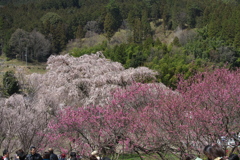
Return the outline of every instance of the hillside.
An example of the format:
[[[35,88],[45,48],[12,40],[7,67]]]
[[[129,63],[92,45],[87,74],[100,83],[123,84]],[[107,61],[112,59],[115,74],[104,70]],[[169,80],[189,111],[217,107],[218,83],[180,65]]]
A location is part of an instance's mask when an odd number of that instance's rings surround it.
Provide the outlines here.
[[[125,68],[142,66],[146,66],[159,72],[158,80],[169,86],[174,87],[177,80],[178,74],[184,74],[185,79],[197,72],[216,67],[224,67],[232,68],[240,66],[240,33],[239,29],[240,23],[240,6],[238,1],[201,0],[194,0],[190,1],[182,0],[135,0],[131,1],[119,0],[85,0],[81,1],[73,0],[49,0],[27,1],[22,0],[17,3],[10,3],[1,8],[0,17],[0,44],[2,52],[9,59],[16,59],[24,61],[27,53],[29,62],[46,62],[47,58],[52,55],[58,55],[68,53],[75,56],[79,56],[100,50],[104,53],[105,57],[123,64]]]

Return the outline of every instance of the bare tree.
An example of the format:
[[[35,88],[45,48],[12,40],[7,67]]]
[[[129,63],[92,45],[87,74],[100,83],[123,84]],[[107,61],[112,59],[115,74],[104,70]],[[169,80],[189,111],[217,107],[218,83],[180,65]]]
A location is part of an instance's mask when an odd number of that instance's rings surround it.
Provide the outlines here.
[[[50,47],[50,41],[45,38],[44,35],[39,32],[38,32],[35,30],[33,30],[30,34],[30,40],[31,46],[32,58],[38,60],[38,61],[42,61],[46,60],[49,55]]]
[[[12,35],[10,40],[9,43],[11,50],[16,56],[18,58],[24,61],[28,61],[32,59],[40,61],[46,60],[49,55],[50,45],[50,43],[41,33],[34,30],[30,33],[25,31],[21,29],[17,29]]]

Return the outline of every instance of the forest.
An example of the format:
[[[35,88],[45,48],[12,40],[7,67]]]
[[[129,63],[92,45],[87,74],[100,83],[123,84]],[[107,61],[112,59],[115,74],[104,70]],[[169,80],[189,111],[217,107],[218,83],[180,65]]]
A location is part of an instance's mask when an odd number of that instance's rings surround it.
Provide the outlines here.
[[[201,1],[197,0],[137,0],[130,1],[118,0],[72,0],[67,1],[61,0],[31,0],[7,1],[1,0],[0,27],[0,40],[1,54],[5,54],[10,59],[26,60],[25,56],[28,55],[27,61],[32,62],[45,62],[50,55],[58,55],[66,51],[74,56],[80,56],[101,50],[107,58],[122,63],[125,68],[142,66],[146,66],[159,72],[158,80],[166,85],[175,88],[178,74],[184,74],[186,78],[199,71],[203,71],[210,66],[213,67],[224,66],[231,68],[239,67],[240,28],[239,11],[239,2],[234,0],[223,1],[219,0],[205,0]],[[91,38],[94,35],[103,35],[105,39],[83,46],[84,40]],[[162,36],[166,38],[169,32],[175,33],[171,41],[166,42]],[[127,31],[123,41],[121,36],[114,35],[121,30]],[[67,47],[76,39],[79,44],[71,48]],[[160,37],[153,28],[161,26]],[[178,29],[183,32],[177,34]]]

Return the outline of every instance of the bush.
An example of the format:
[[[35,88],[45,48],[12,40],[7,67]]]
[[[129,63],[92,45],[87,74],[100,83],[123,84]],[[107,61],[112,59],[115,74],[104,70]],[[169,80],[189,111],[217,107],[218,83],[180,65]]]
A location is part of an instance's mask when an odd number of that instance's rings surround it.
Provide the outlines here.
[[[19,93],[19,89],[20,89],[17,79],[14,75],[14,72],[12,71],[8,71],[4,74],[3,78],[3,82],[4,92],[5,95],[10,96],[15,93]]]

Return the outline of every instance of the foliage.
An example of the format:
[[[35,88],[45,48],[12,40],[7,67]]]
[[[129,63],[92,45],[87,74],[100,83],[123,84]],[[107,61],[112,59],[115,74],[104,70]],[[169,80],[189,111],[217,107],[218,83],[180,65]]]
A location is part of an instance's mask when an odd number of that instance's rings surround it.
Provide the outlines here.
[[[19,93],[20,89],[20,86],[19,86],[17,78],[14,76],[14,72],[12,71],[7,71],[3,76],[3,85],[5,92],[6,95],[9,96],[10,96],[15,93]]]
[[[83,54],[87,54],[96,53],[98,51],[102,51],[106,50],[107,45],[106,44],[104,41],[102,44],[94,46],[95,47],[91,47],[87,48],[88,47],[80,48],[74,48],[71,50],[70,51],[70,55],[74,56],[75,57],[79,57],[85,55]]]
[[[44,15],[41,19],[41,20],[43,23],[43,24],[47,23],[48,20],[50,23],[50,24],[55,25],[59,23],[60,22],[62,22],[62,18],[57,14],[53,12],[48,12],[48,13]]]

